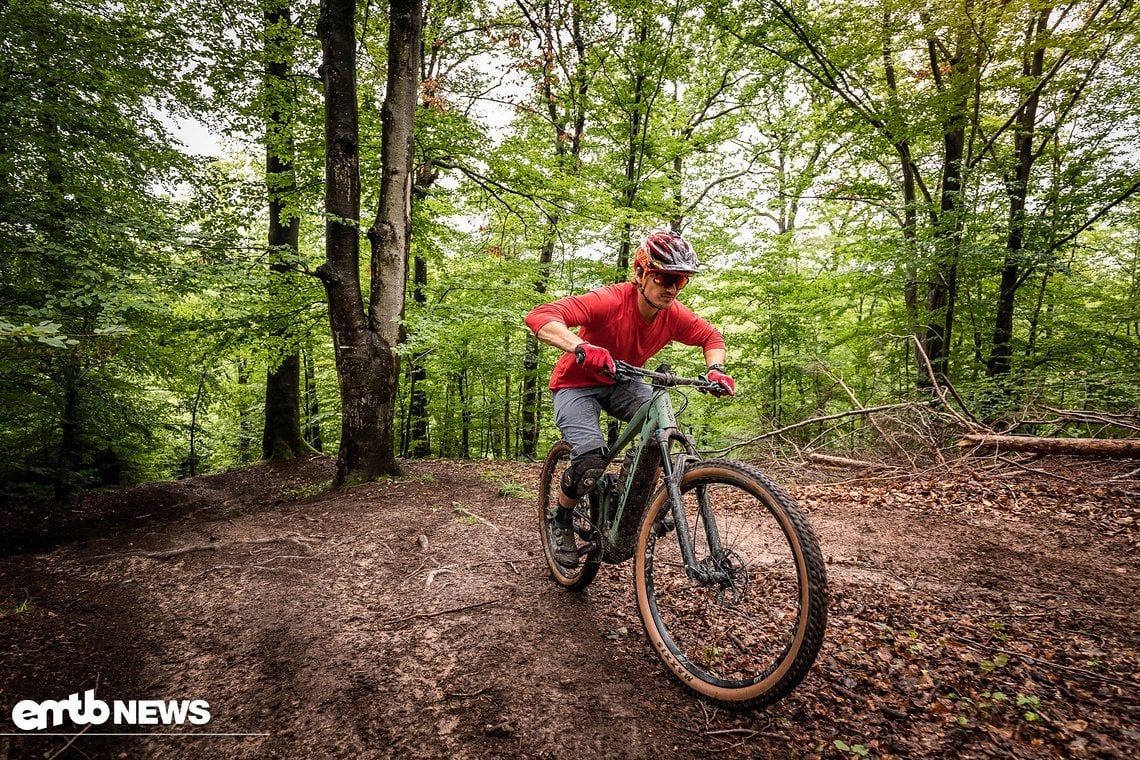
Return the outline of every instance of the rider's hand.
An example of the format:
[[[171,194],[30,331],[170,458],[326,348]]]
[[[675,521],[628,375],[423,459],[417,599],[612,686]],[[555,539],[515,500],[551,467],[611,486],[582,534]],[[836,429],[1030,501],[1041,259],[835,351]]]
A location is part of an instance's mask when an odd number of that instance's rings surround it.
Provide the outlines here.
[[[717,369],[710,369],[707,374],[707,379],[711,382],[717,384],[721,390],[712,390],[713,394],[717,396],[733,396],[735,393],[735,383],[732,377]]]
[[[603,347],[584,342],[575,347],[576,362],[588,370],[598,373],[603,373],[613,376],[616,372],[616,366],[610,352]]]

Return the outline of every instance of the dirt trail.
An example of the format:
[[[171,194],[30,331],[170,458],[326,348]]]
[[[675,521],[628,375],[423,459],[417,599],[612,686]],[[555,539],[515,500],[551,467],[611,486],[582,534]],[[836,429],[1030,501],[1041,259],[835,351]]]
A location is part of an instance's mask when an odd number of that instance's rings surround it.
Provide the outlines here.
[[[12,707],[20,699],[59,699],[94,687],[102,700],[206,700],[211,718],[207,726],[155,727],[164,736],[99,737],[109,727],[92,728],[63,751],[61,757],[263,758],[268,757],[766,757],[1127,756],[1139,741],[1137,497],[1107,480],[1112,472],[1090,472],[1082,485],[1030,473],[981,479],[956,473],[794,488],[825,548],[833,598],[828,637],[814,671],[791,697],[763,712],[729,713],[690,698],[654,660],[635,614],[629,568],[607,566],[586,594],[564,593],[547,579],[533,524],[533,497],[538,466],[511,463],[411,462],[405,477],[332,494],[321,490],[333,472],[330,460],[314,459],[91,496],[71,508],[88,522],[62,543],[0,557],[0,732],[13,732]],[[70,737],[0,737],[0,758],[52,757]],[[21,545],[61,522],[23,514]],[[189,731],[246,736],[188,736]]]

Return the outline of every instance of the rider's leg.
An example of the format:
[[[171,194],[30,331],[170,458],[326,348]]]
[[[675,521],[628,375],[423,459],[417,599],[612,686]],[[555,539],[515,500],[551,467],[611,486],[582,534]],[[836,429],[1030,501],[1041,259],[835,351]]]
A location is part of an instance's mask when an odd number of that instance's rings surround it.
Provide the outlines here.
[[[628,421],[643,402],[649,399],[652,389],[642,382],[621,382],[613,385],[559,389],[554,396],[555,421],[565,439],[571,446],[571,462],[564,472],[559,491],[559,506],[555,513],[551,530],[555,545],[555,559],[567,568],[577,566],[579,559],[572,525],[574,509],[581,497],[591,491],[605,470],[608,460],[606,441],[600,429],[600,413],[603,408],[623,421]]]
[[[600,428],[600,415],[602,408],[602,399],[609,391],[609,386],[594,386],[578,388],[562,388],[554,393],[554,420],[564,438],[572,447],[571,458],[578,457],[587,452],[605,446],[605,439]]]
[[[570,464],[563,473],[560,485],[559,509],[555,521],[564,524],[569,524],[572,510],[577,501],[592,490],[608,465],[608,459],[605,446],[585,453],[576,458],[572,457]],[[567,506],[566,501],[571,502]]]
[[[556,543],[556,557],[560,564],[570,567],[578,565],[578,555],[572,527],[573,511],[580,498],[591,490],[605,469],[607,462],[605,441],[600,429],[601,396],[608,390],[605,385],[589,388],[571,388],[558,390],[554,397],[555,420],[564,438],[571,446],[571,462],[564,472],[559,491],[559,507],[556,511],[552,532]]]
[[[599,399],[604,410],[609,414],[624,422],[628,422],[642,404],[649,400],[652,394],[652,387],[648,384],[639,380],[624,380],[616,383],[608,387],[608,392]]]
[[[600,428],[600,417],[603,397],[608,394],[609,386],[594,386],[581,388],[562,388],[554,394],[555,422],[565,439],[571,446],[571,464],[566,473],[573,481],[568,483],[565,478],[559,495],[560,517],[568,518],[581,495],[589,491],[600,474],[597,461],[599,453],[604,457],[606,442]],[[603,457],[600,468],[604,470],[605,462]]]
[[[555,421],[565,439],[571,446],[571,465],[564,474],[564,483],[559,495],[560,516],[567,520],[580,497],[591,490],[606,467],[606,442],[600,427],[600,414],[602,409],[623,421],[628,421],[642,404],[650,398],[652,391],[651,386],[639,381],[624,381],[609,385],[559,389],[554,396]]]

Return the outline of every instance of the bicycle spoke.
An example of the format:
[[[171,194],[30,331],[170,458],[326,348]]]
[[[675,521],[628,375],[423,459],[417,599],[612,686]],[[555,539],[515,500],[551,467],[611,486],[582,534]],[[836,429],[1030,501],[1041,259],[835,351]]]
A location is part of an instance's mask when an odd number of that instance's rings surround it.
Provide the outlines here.
[[[647,630],[676,660],[664,659],[692,689],[727,702],[736,699],[762,701],[778,698],[800,680],[817,652],[826,608],[822,585],[805,590],[804,583],[818,583],[803,563],[811,561],[814,577],[823,582],[822,564],[806,523],[797,527],[783,516],[795,506],[785,494],[780,502],[769,496],[768,485],[743,466],[734,464],[708,468],[709,476],[704,480],[688,475],[682,480],[681,499],[696,566],[685,568],[677,535],[644,536],[645,557],[638,583],[639,602],[648,613]]]

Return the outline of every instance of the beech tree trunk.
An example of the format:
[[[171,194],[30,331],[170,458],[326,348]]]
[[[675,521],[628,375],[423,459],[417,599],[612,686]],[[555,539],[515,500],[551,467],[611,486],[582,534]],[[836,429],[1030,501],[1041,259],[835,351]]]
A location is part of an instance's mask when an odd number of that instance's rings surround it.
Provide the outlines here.
[[[1014,177],[1007,179],[1007,193],[1009,200],[1008,225],[1004,263],[1001,274],[991,351],[987,364],[987,374],[991,377],[1005,376],[1011,372],[1012,346],[1016,292],[1024,281],[1023,271],[1031,269],[1033,265],[1023,264],[1026,223],[1026,210],[1030,177],[1036,157],[1034,140],[1040,91],[1032,88],[1017,116],[1017,128],[1014,134],[1015,158]],[[1023,64],[1022,77],[1027,87],[1040,80],[1043,73],[1045,48],[1040,39],[1048,34],[1048,25],[1051,9],[1046,8],[1038,13],[1033,42],[1037,46]]]
[[[365,321],[359,266],[359,211],[360,199],[357,108],[355,74],[355,3],[350,0],[323,0],[317,29],[321,40],[323,57],[321,68],[325,105],[326,261],[316,270],[326,289],[342,407],[341,440],[334,487],[374,478],[383,473],[376,390],[390,369]]]
[[[303,428],[303,436],[308,445],[318,452],[323,452],[323,444],[320,420],[320,404],[316,386],[316,377],[315,366],[311,350],[306,350],[303,355],[304,377],[305,382],[304,391],[305,422]]]
[[[427,352],[420,352],[410,357],[410,364],[407,375],[409,383],[408,394],[408,408],[403,449],[405,454],[414,457],[427,457],[430,453],[428,396],[424,386],[428,377],[425,365]],[[426,304],[427,270],[427,262],[423,257],[415,256],[413,263],[413,300],[422,307]]]
[[[969,434],[964,436],[959,445],[963,447],[979,446],[1001,450],[1048,454],[1118,458],[1140,458],[1140,439],[1046,438],[1048,437]]]
[[[970,89],[966,85],[977,70],[972,36],[960,31],[953,52],[938,53],[940,46],[935,39],[927,41],[933,76],[939,90],[945,94],[947,111],[942,123],[943,155],[939,212],[934,226],[936,261],[927,289],[926,312],[928,322],[924,330],[923,346],[936,376],[949,375],[952,338],[958,289],[958,266],[962,248],[963,214],[963,173],[969,116]],[[940,72],[940,66],[947,66],[945,78]]]
[[[389,6],[390,28],[388,46],[386,96],[381,110],[382,132],[381,154],[382,168],[378,214],[368,233],[371,250],[371,291],[368,322],[378,344],[378,350],[385,353],[392,371],[379,390],[381,440],[389,442],[382,465],[386,472],[399,472],[394,455],[396,407],[399,364],[397,346],[402,336],[400,327],[404,316],[405,294],[410,248],[413,187],[415,177],[413,159],[414,126],[418,100],[422,28],[423,21],[420,0],[394,0]]]
[[[952,326],[952,311],[947,287],[956,279],[956,270],[952,272],[945,267],[945,257],[940,257],[937,268],[927,277],[925,302],[921,292],[921,279],[924,267],[920,267],[918,224],[920,174],[912,153],[912,147],[908,136],[889,132],[899,163],[902,181],[903,215],[901,222],[902,237],[909,255],[904,284],[904,300],[910,328],[916,338],[911,359],[916,371],[916,387],[928,391],[934,383],[926,368],[927,358],[938,357],[937,372],[945,372],[946,338]],[[884,74],[892,108],[898,108],[898,86],[894,51],[888,40],[882,50]],[[956,188],[961,178],[954,173],[959,166],[946,159],[943,165],[944,173]],[[944,145],[949,149],[956,144],[944,136]],[[951,196],[943,195],[943,209]],[[936,62],[932,61],[932,71],[940,70]]]
[[[61,362],[63,369],[61,376],[63,391],[63,406],[60,417],[60,439],[53,477],[54,495],[58,498],[68,494],[73,486],[69,479],[81,461],[82,447],[82,433],[80,415],[80,396],[78,362],[68,355]]]
[[[288,213],[286,200],[297,191],[293,164],[292,111],[283,94],[292,90],[289,84],[291,50],[288,46],[288,28],[290,24],[290,11],[286,2],[280,2],[265,11],[266,35],[266,98],[268,104],[266,130],[266,175],[269,211],[268,244],[271,251],[284,249],[296,254],[299,242],[299,219],[296,213]],[[265,459],[285,459],[300,455],[307,449],[301,436],[300,415],[300,359],[297,350],[291,350],[277,366],[270,366],[266,372],[265,417],[262,440],[262,454]],[[276,263],[270,266],[274,273],[283,275],[290,270],[287,265]]]
[[[326,261],[317,271],[326,288],[342,404],[341,442],[334,487],[341,487],[400,472],[395,455],[395,406],[400,364],[396,350],[404,304],[405,282],[411,228],[412,138],[417,97],[422,14],[419,0],[394,0],[389,7],[388,75],[386,96],[382,108],[382,164],[379,213],[368,234],[371,247],[371,288],[367,312],[364,307],[359,258],[360,177],[355,69],[355,3],[348,0],[323,0],[318,28],[323,54],[321,70],[326,108]]]

